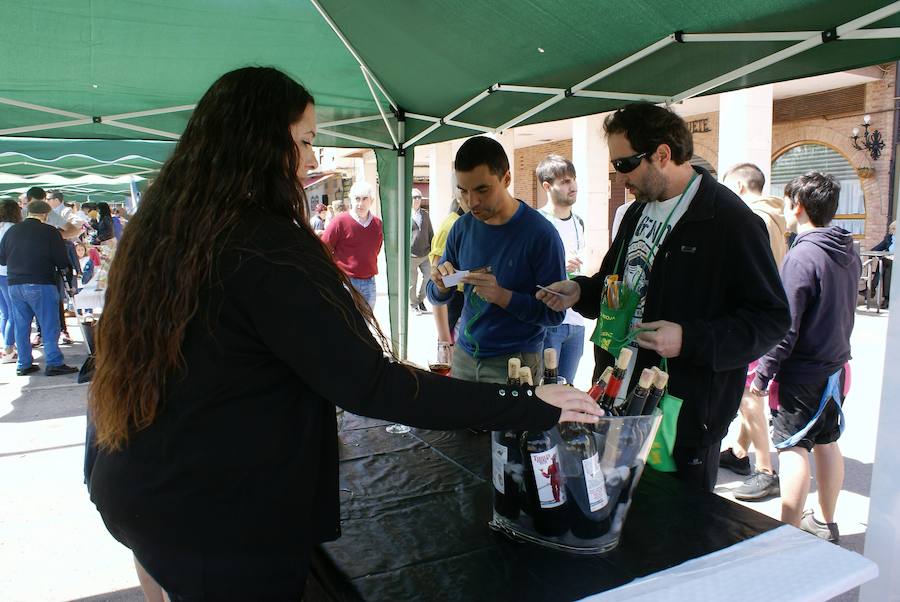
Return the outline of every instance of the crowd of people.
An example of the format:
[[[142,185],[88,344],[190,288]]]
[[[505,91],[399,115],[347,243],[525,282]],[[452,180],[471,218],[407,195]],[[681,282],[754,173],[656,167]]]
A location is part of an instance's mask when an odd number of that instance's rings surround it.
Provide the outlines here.
[[[667,361],[670,393],[683,400],[673,453],[675,476],[696,489],[713,491],[720,465],[748,477],[734,496],[750,500],[782,495],[782,520],[834,542],[840,539],[834,513],[844,473],[839,441],[861,262],[850,233],[832,224],[841,187],[833,177],[815,172],[797,176],[779,198],[763,196],[765,175],[751,163],[734,166],[719,180],[692,164],[693,139],[685,120],[667,108],[637,102],[608,115],[603,127],[617,179],[636,198],[616,212],[610,248],[595,274],[585,268],[585,221],[573,211],[578,189],[575,167],[565,156],[548,155],[535,170],[548,204],[540,211],[510,194],[510,160],[497,140],[480,135],[463,142],[454,160],[455,199],[435,232],[420,190],[411,191],[409,308],[421,315],[432,305],[439,341],[452,348],[450,379],[398,362],[373,316],[383,224],[372,209],[376,191],[363,179],[353,183],[348,200],[308,207],[301,180],[318,165],[312,147],[316,132],[315,101],[303,87],[273,68],[245,68],[223,75],[206,93],[123,237],[125,218],[104,203],[69,205],[60,192],[31,189],[24,200],[27,219],[12,199],[0,203],[0,307],[5,361],[15,358],[19,375],[34,372],[29,337],[34,316],[43,337],[47,375],[69,373],[56,342],[64,327],[60,271],[88,279],[97,245],[118,245],[97,342],[96,372],[89,397],[98,445],[87,472],[91,496],[112,536],[133,550],[144,583],[160,583],[172,600],[276,598],[302,594],[312,548],[339,535],[335,407],[424,428],[545,429],[561,421],[595,422],[600,411],[590,398],[569,386],[508,386],[507,361],[516,357],[539,383],[544,348],[556,348],[560,375],[571,384],[584,353],[585,319],[597,319],[608,300],[611,280],[634,294],[625,319],[632,356],[620,395],[625,397],[633,374]],[[617,359],[614,350],[593,336],[594,379]],[[821,520],[806,507],[811,453],[815,455]],[[722,451],[722,440],[738,413],[742,424],[737,443]],[[769,454],[773,443],[780,463],[776,472]],[[771,407],[773,435],[769,436],[766,407]],[[465,270],[458,284],[444,279]],[[320,359],[340,356],[340,365]]]
[[[758,166],[745,162],[726,171],[720,184],[704,169],[691,166],[692,137],[684,121],[670,110],[647,104],[632,104],[614,113],[604,123],[616,178],[636,197],[617,212],[612,244],[597,274],[583,274],[584,224],[572,210],[578,190],[574,165],[562,156],[550,155],[538,165],[535,176],[547,195],[548,205],[540,212],[509,194],[509,161],[500,145],[488,137],[470,138],[459,150],[454,168],[460,199],[434,238],[428,298],[435,307],[439,340],[454,344],[451,375],[476,382],[504,382],[506,361],[515,356],[539,377],[542,348],[556,348],[560,374],[571,383],[583,352],[584,318],[598,318],[610,275],[637,293],[629,321],[634,352],[626,379],[666,358],[670,370],[669,392],[683,400],[673,454],[679,479],[712,492],[720,465],[748,477],[733,493],[740,500],[759,500],[781,494],[782,520],[836,543],[840,536],[833,516],[843,477],[843,460],[837,441],[843,429],[842,405],[847,392],[850,346],[861,266],[851,233],[831,223],[837,212],[841,185],[831,176],[814,172],[798,176],[785,189],[784,198],[764,197],[765,176]],[[809,488],[810,452],[815,455],[820,519],[805,504]],[[594,339],[595,379],[616,357]],[[722,440],[738,411],[742,420],[736,444],[722,451]],[[443,278],[460,270],[468,271],[460,286],[444,286]],[[779,455],[780,474],[772,467],[771,441]],[[879,247],[890,249],[893,231]],[[772,438],[765,407],[771,407]],[[755,450],[755,467],[749,461],[749,449]]]
[[[17,199],[0,199],[0,332],[3,338],[3,350],[0,363],[17,363],[17,375],[25,376],[38,371],[39,367],[33,363],[32,347],[43,347],[46,376],[55,376],[77,372],[76,367],[66,365],[59,346],[73,343],[65,318],[74,314],[68,300],[99,271],[101,255],[97,248],[113,246],[127,224],[127,214],[121,206],[114,213],[107,202],[66,203],[63,192],[33,187]]]

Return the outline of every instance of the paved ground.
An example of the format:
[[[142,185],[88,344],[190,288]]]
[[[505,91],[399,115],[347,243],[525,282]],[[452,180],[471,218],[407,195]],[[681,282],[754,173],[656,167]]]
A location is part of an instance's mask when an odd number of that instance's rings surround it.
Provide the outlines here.
[[[49,378],[44,376],[16,377],[14,365],[0,365],[0,481],[3,485],[0,512],[0,600],[8,602],[27,601],[142,601],[129,552],[113,540],[106,532],[99,517],[89,501],[82,480],[86,387],[76,384],[74,375]],[[887,318],[883,315],[859,315],[854,336],[853,391],[847,405],[848,429],[841,443],[847,459],[847,477],[837,512],[845,547],[862,552],[880,392]],[[435,333],[432,314],[410,317],[410,359],[424,366],[435,351]],[[63,348],[68,364],[81,365],[86,353],[82,343]],[[719,481],[723,496],[740,482],[731,472],[721,471]],[[583,389],[588,384],[592,362],[584,360],[574,383]],[[772,516],[778,517],[778,500],[749,505]],[[387,298],[380,294],[375,310],[382,324],[387,325]],[[855,592],[840,599],[856,600]],[[379,291],[387,290],[382,280]]]

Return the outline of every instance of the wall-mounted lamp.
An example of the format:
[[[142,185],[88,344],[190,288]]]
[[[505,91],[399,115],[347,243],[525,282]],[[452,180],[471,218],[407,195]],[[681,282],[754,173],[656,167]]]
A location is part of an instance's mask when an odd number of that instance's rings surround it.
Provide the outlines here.
[[[870,154],[873,160],[878,160],[885,145],[880,131],[876,130],[869,131],[869,126],[871,118],[868,114],[863,117],[864,124],[861,124],[864,129],[864,133],[861,147],[859,143],[860,131],[858,127],[853,128],[851,138],[853,146],[858,150],[867,150]]]

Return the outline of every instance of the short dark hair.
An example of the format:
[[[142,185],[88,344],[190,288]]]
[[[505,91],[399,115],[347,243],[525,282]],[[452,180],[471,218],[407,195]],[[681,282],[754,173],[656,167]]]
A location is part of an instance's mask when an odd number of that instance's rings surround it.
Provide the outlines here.
[[[574,165],[571,161],[557,154],[550,154],[541,161],[537,167],[535,173],[540,183],[548,182],[552,184],[555,179],[567,176],[576,177],[576,173]]]
[[[782,196],[792,200],[795,186],[796,178],[788,182],[784,187],[783,191]]]
[[[645,102],[628,104],[608,116],[604,122],[605,135],[623,133],[636,153],[652,153],[662,144],[666,144],[670,147],[673,161],[679,166],[693,157],[693,140],[689,128],[682,118],[670,110]]]
[[[59,190],[51,190],[46,192],[47,199],[52,198],[64,203],[64,193]]]
[[[492,138],[481,136],[476,136],[465,141],[456,154],[455,163],[455,170],[459,172],[469,172],[481,165],[486,165],[491,173],[499,178],[503,177],[510,169],[508,158],[501,144]]]
[[[46,200],[46,193],[44,189],[40,187],[30,187],[26,193],[26,195],[29,201],[34,200]]]
[[[802,205],[812,224],[817,227],[827,226],[832,220],[837,212],[841,186],[839,182],[832,176],[818,172],[809,172],[794,179],[789,185],[791,192],[790,199],[790,207],[794,208],[798,203]]]
[[[0,201],[0,222],[18,223],[22,221],[21,209],[16,201],[12,199],[5,198]]]
[[[733,176],[741,179],[752,193],[757,194],[761,194],[765,184],[765,175],[759,167],[751,163],[741,163],[730,168],[725,174],[723,180]]]

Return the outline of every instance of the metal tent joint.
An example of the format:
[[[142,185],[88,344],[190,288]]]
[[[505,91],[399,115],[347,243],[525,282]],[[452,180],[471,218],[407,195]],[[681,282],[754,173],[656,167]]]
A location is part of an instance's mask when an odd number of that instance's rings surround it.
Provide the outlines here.
[[[822,43],[825,44],[836,41],[840,38],[837,32],[837,27],[833,27],[833,28],[826,30],[821,33]]]
[[[677,43],[685,43],[685,38],[684,40],[685,32],[682,30],[678,30],[673,33],[674,39]]]
[[[98,124],[102,123],[102,116],[94,116],[92,117],[92,121],[94,124]]]

